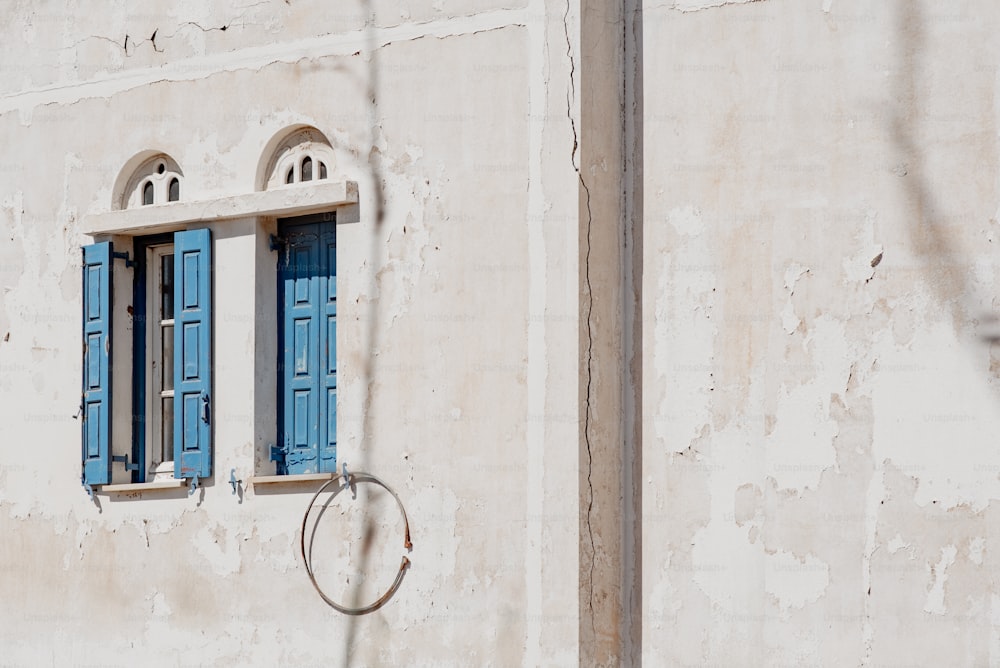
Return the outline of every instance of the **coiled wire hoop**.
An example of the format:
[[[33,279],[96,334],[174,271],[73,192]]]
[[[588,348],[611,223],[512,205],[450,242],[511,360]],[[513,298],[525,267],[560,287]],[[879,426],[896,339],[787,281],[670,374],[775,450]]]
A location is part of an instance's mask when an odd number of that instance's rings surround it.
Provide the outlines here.
[[[395,499],[404,520],[404,547],[408,550],[412,549],[408,519],[404,506],[395,491],[384,482],[372,474],[364,472],[353,472],[348,474],[346,484],[342,476],[338,476],[324,483],[313,496],[303,517],[300,538],[300,548],[307,574],[313,586],[324,601],[336,610],[346,615],[363,615],[376,611],[388,601],[400,586],[406,570],[410,563],[409,559],[404,555],[393,583],[385,593],[374,602],[364,607],[352,608],[337,603],[324,593],[317,582],[312,568],[311,559],[312,536],[309,541],[309,550],[306,549],[306,529],[309,516],[317,499],[331,484],[342,483],[334,493],[334,497],[346,488],[350,487],[359,482],[373,483],[383,488]]]

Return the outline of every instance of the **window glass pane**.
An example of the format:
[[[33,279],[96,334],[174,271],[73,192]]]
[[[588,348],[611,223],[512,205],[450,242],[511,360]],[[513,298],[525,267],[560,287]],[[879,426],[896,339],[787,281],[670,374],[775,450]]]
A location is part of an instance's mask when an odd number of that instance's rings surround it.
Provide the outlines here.
[[[161,256],[161,275],[162,279],[161,290],[162,297],[161,302],[161,309],[160,320],[174,319],[174,254],[169,254]]]
[[[148,205],[153,203],[153,186],[152,182],[146,182],[143,188],[143,205]]]
[[[174,326],[164,326],[162,329],[162,364],[161,368],[162,384],[162,390],[173,390],[174,348]]]
[[[159,454],[159,461],[164,462],[173,460],[174,397],[161,398],[162,404],[162,427],[161,431],[162,437],[161,450]]]
[[[305,157],[302,162],[301,177],[301,181],[308,181],[312,179],[312,161],[310,157]]]
[[[285,184],[289,184],[293,182],[294,168],[290,167],[288,170],[286,177]]]
[[[327,168],[324,162],[320,161],[319,164],[319,179],[327,179]]]
[[[170,181],[169,186],[168,201],[179,201],[179,180],[175,178]]]

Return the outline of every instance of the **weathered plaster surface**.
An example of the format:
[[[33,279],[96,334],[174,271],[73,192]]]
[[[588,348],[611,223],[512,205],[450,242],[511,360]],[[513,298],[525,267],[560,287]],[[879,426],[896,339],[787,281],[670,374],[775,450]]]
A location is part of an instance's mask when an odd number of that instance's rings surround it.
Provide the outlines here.
[[[16,88],[8,95],[0,96],[0,112],[18,108],[23,123],[29,123],[36,106],[48,104],[68,104],[87,97],[108,98],[119,92],[161,81],[193,81],[224,71],[257,70],[271,64],[281,62],[294,64],[306,59],[328,56],[349,56],[363,52],[370,58],[370,48],[384,46],[394,41],[405,41],[427,37],[444,37],[524,24],[524,12],[514,9],[500,9],[458,18],[445,18],[423,23],[406,23],[385,28],[365,28],[360,26],[350,31],[341,32],[346,26],[335,24],[339,30],[334,34],[290,40],[262,40],[260,44],[239,42],[240,47],[217,53],[206,53],[201,50],[179,54],[135,68],[114,68],[110,71],[91,72],[79,80]],[[149,119],[133,118],[155,122],[161,119],[153,113]]]
[[[1000,460],[992,454],[1000,422],[997,242],[997,10],[984,0],[941,6],[928,2],[682,1],[607,5],[544,0],[519,3],[376,2],[373,33],[361,12],[296,0],[235,7],[176,5],[142,15],[120,3],[73,20],[18,3],[0,22],[0,406],[0,598],[4,663],[330,665],[351,645],[355,662],[370,665],[647,663],[651,665],[991,665],[1000,661],[1000,604],[993,581]],[[108,211],[121,167],[143,150],[167,151],[183,168],[185,200],[253,193],[263,150],[284,128],[314,125],[332,142],[338,180],[358,182],[359,204],[343,212],[339,233],[340,459],[384,477],[400,492],[411,520],[414,562],[394,600],[373,616],[350,621],[325,607],[309,586],[297,553],[299,523],[312,486],[230,491],[226,479],[270,473],[275,377],[274,260],[265,240],[276,224],[269,217],[213,222],[217,275],[215,479],[192,498],[184,490],[87,499],[78,483],[79,255],[85,215]],[[326,516],[317,575],[337,593],[379,591],[400,559],[400,520],[383,497],[355,506],[345,495]],[[370,560],[358,560],[366,507],[375,526]],[[375,314],[374,377],[367,378],[367,335]],[[385,193],[385,220],[374,238],[378,189]],[[374,108],[368,90],[373,67],[379,75]]]
[[[228,11],[181,5],[146,18],[127,13],[123,4],[71,26],[21,5],[4,17],[3,64],[31,45],[29,64],[0,70],[0,315],[0,536],[0,600],[19,602],[0,611],[5,664],[92,663],[247,665],[327,665],[340,662],[350,641],[354,662],[369,665],[574,664],[578,663],[578,403],[565,387],[576,387],[578,314],[576,173],[573,162],[563,4],[535,0],[530,6],[440,3],[376,4],[377,30],[369,35],[362,16],[337,18],[325,3],[263,3]],[[330,139],[336,158],[335,180],[357,181],[361,200],[338,227],[340,457],[353,469],[362,465],[394,486],[407,506],[414,545],[411,567],[393,601],[373,616],[352,620],[333,612],[312,592],[298,554],[298,526],[313,486],[244,489],[234,496],[227,482],[231,467],[241,479],[274,472],[266,449],[274,439],[274,256],[266,247],[274,220],[247,218],[214,223],[216,317],[215,477],[191,498],[183,490],[87,499],[79,483],[79,258],[83,215],[110,211],[114,180],[128,160],[142,150],[166,151],[184,168],[183,200],[199,200],[254,192],[262,150],[283,128],[313,124]],[[338,594],[360,581],[362,598],[386,587],[402,554],[401,526],[393,505],[370,504],[376,535],[367,567],[358,560],[364,524],[344,498],[324,519],[316,574]],[[374,382],[364,385],[365,340],[372,305],[379,321]],[[378,239],[372,240],[374,178],[382,180],[386,217]],[[378,69],[377,107],[370,108],[365,91],[372,66]],[[127,413],[120,417],[116,448],[127,448]],[[118,272],[118,295],[128,295],[128,274]],[[130,333],[123,297],[119,339]],[[373,426],[362,448],[364,410]]]
[[[496,22],[497,15],[522,13],[526,2],[478,2],[475,6],[438,0],[423,0],[407,3],[405,9],[386,1],[343,3],[333,6],[319,0],[297,0],[293,2],[267,0],[238,5],[226,3],[207,6],[176,4],[166,7],[131,5],[121,0],[104,5],[102,13],[21,3],[4,17],[5,42],[0,53],[0,91],[10,92],[72,88],[90,80],[115,79],[143,70],[172,72],[182,62],[187,70],[197,69],[196,63],[236,63],[249,54],[263,55],[271,47],[286,51],[298,49],[298,58],[320,55],[303,49],[326,49],[339,42],[353,41],[359,49],[365,44],[367,28],[373,27],[385,35],[413,34],[414,29],[433,32],[449,23],[455,26]],[[25,54],[30,54],[30,66],[25,66]]]
[[[751,2],[761,2],[765,0],[678,0],[667,6],[667,8],[683,12],[693,12],[712,8],[743,4]],[[656,8],[663,5],[653,6]]]
[[[620,649],[620,586],[616,575],[620,569],[618,531],[620,407],[620,327],[616,311],[620,281],[618,238],[620,234],[621,151],[619,135],[596,120],[620,112],[618,79],[588,76],[597,67],[621,71],[615,64],[622,52],[615,33],[620,22],[619,9],[584,2],[575,21],[579,22],[580,48],[574,49],[567,2],[567,53],[574,78],[570,101],[574,105],[579,90],[580,123],[574,123],[573,161],[579,175],[578,195],[580,200],[579,239],[580,272],[578,282],[581,299],[579,339],[581,370],[578,390],[584,413],[580,429],[580,657],[582,662],[596,665],[612,662]],[[566,111],[573,118],[572,105]]]
[[[643,658],[652,663],[743,665],[879,665],[992,664],[998,659],[990,528],[1000,490],[1000,461],[993,445],[1000,421],[992,324],[996,321],[997,106],[994,101],[996,50],[989,37],[1000,18],[992,4],[964,1],[944,11],[933,3],[790,2],[769,0],[684,13],[688,3],[647,5],[645,16],[644,223]]]

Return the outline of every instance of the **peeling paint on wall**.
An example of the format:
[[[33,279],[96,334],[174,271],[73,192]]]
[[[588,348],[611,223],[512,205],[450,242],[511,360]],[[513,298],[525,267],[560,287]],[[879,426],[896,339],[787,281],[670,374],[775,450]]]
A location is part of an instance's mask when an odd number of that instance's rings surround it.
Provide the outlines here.
[[[595,59],[600,32],[622,28],[589,4],[544,0],[482,7],[428,0],[377,10],[373,36],[360,12],[304,0],[235,8],[186,5],[140,12],[115,2],[103,16],[64,18],[39,7],[13,8],[0,52],[0,245],[0,401],[0,501],[0,599],[19,602],[0,614],[5,660],[18,664],[106,661],[278,665],[328,663],[330,646],[351,641],[359,663],[579,664],[635,649],[649,665],[994,665],[1000,656],[991,532],[1000,499],[998,303],[995,61],[1000,11],[980,0],[955,5],[713,0],[640,3],[641,145],[619,165],[619,70]],[[81,217],[109,210],[116,176],[140,150],[166,151],[185,167],[184,197],[194,201],[253,192],[262,149],[281,130],[299,124],[317,127],[331,140],[338,179],[357,182],[361,202],[339,221],[342,459],[365,464],[397,485],[411,518],[414,546],[403,585],[389,606],[351,625],[316,598],[297,555],[299,523],[311,488],[269,491],[248,483],[233,496],[226,479],[273,473],[266,451],[273,439],[273,258],[264,241],[276,223],[264,217],[217,224],[220,384],[215,477],[197,494],[149,491],[88,500],[79,483],[79,313]],[[398,517],[378,514],[373,542],[382,551],[367,571],[357,565],[362,532],[345,495],[319,540],[321,578],[337,591],[376,592],[399,558]],[[628,252],[642,255],[632,288],[641,300],[641,349],[626,374],[621,326]],[[639,378],[641,510],[627,506],[628,396],[627,378]],[[624,164],[641,173],[641,250],[618,234]],[[639,616],[624,623],[630,577],[624,519],[632,509],[642,543]],[[375,381],[361,389],[369,314],[380,317]],[[388,205],[381,237],[370,239],[375,187],[369,161],[376,162]],[[364,84],[371,64],[381,67],[374,112]],[[364,416],[373,422],[370,451],[361,449]],[[128,280],[122,273],[118,306],[128,307]]]
[[[6,613],[0,643],[12,663],[37,663],[39,632],[55,639],[43,661],[139,661],[152,652],[166,663],[318,664],[351,636],[359,662],[453,661],[521,663],[528,626],[538,630],[535,657],[575,657],[576,586],[556,587],[579,544],[569,525],[576,507],[558,493],[576,481],[561,434],[575,418],[548,423],[553,403],[561,416],[576,409],[554,387],[571,379],[576,359],[552,333],[568,327],[562,319],[535,331],[531,376],[543,399],[530,410],[522,391],[528,375],[527,209],[528,147],[533,147],[534,222],[535,264],[563,280],[575,261],[548,212],[570,217],[576,204],[562,185],[575,172],[549,149],[568,136],[565,100],[547,80],[565,81],[564,63],[547,55],[550,35],[563,39],[562,15],[517,7],[444,8],[415,3],[399,19],[381,12],[375,41],[369,44],[363,17],[314,35],[322,5],[245,7],[246,17],[178,6],[171,16],[106,15],[108,25],[46,30],[42,10],[11,16],[40,51],[23,80],[0,67],[0,132],[9,151],[0,168],[0,391],[14,418],[0,423],[2,441],[46,443],[45,458],[7,449],[0,453],[0,531],[19,538],[0,551],[0,596],[29,602]],[[298,555],[299,524],[312,487],[267,490],[248,481],[275,472],[265,453],[270,434],[266,379],[269,272],[273,256],[259,251],[258,236],[273,231],[274,220],[237,220],[215,225],[217,356],[215,477],[189,498],[185,490],[87,496],[79,483],[79,315],[81,217],[110,210],[114,181],[129,159],[144,150],[165,151],[184,169],[183,200],[196,201],[253,192],[262,149],[275,134],[296,123],[322,128],[336,153],[335,179],[358,182],[362,202],[338,219],[340,347],[343,354],[340,454],[349,465],[362,461],[397,488],[409,514],[414,545],[403,584],[389,605],[356,623],[332,613],[311,588]],[[361,529],[348,523],[343,535],[333,521],[316,563],[327,583],[373,593],[386,572],[358,570]],[[369,302],[384,321],[377,347],[379,373],[368,408],[357,385]],[[535,505],[524,508],[526,416],[545,428],[532,444],[548,447],[534,483]],[[368,161],[374,154],[385,179],[387,214],[383,238],[371,242],[372,184]],[[524,610],[525,527],[538,538],[530,548],[541,579],[534,607]],[[375,60],[380,70],[375,148],[368,141],[372,119],[361,83]],[[131,333],[128,273],[122,263],[115,305],[123,340]],[[397,516],[385,514],[374,525],[396,567],[400,558]],[[561,295],[562,282],[544,280],[535,284],[556,313],[572,312],[576,295]],[[529,62],[547,62],[545,79],[528,111]],[[360,416],[366,407],[377,414],[368,452],[359,452]],[[245,481],[239,494],[230,494],[229,469]],[[527,23],[546,36],[527,47]],[[116,436],[127,449],[129,410]],[[372,266],[383,268],[374,291],[367,286]],[[551,377],[544,357],[560,349]],[[57,44],[53,66],[41,47]],[[97,622],[115,634],[89,633]],[[115,247],[128,248],[129,236],[118,235]],[[124,28],[127,46],[111,35]]]

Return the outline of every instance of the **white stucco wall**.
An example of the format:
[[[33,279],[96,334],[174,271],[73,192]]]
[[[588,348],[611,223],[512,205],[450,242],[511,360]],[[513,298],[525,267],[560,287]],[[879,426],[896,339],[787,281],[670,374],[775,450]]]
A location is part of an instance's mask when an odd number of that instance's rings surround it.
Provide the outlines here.
[[[688,2],[645,6],[643,385],[643,656],[655,664],[666,654],[676,665],[994,665],[1000,661],[991,524],[1000,490],[1000,458],[994,445],[1000,425],[1000,396],[997,392],[997,204],[996,6],[985,3],[767,1],[748,3]]]
[[[237,8],[178,2],[163,10],[14,6],[0,23],[0,601],[3,665],[331,665],[350,653],[362,665],[897,665],[993,665],[999,662],[990,524],[1000,490],[997,292],[997,9],[987,1],[870,3],[854,0],[479,3],[433,0],[329,8],[329,3],[274,0]],[[352,620],[329,609],[311,589],[298,553],[299,524],[315,483],[265,487],[248,481],[274,472],[267,455],[275,430],[274,218],[254,216],[212,222],[215,275],[214,478],[191,498],[182,490],[87,497],[79,483],[80,252],[86,221],[109,212],[124,165],[141,151],[164,151],[183,169],[183,201],[252,194],[274,137],[298,124],[314,126],[330,140],[336,157],[330,180],[358,183],[359,203],[338,211],[339,459],[384,479],[398,491],[410,518],[413,563],[394,599],[374,615]],[[403,553],[400,519],[385,497],[362,495],[357,503],[339,496],[314,549],[318,578],[337,595],[360,581],[362,599],[388,586]],[[117,271],[119,334],[128,335],[129,273]],[[370,563],[360,562],[364,512],[376,526]],[[117,414],[117,449],[128,450],[128,413]],[[376,232],[378,182],[385,197],[385,221]],[[240,496],[227,484],[231,468],[245,482]]]
[[[197,3],[175,3],[161,14],[138,13],[121,2],[98,13],[16,7],[4,18],[0,81],[0,396],[4,418],[0,422],[0,611],[3,664],[328,665],[342,661],[347,643],[362,664],[575,663],[577,655],[577,400],[560,389],[576,385],[576,183],[567,100],[566,9],[538,0],[530,4],[412,2],[407,10],[377,2],[374,34],[366,31],[364,9],[330,9],[328,3],[260,3],[247,8],[208,9]],[[393,601],[373,615],[352,620],[329,609],[311,589],[298,555],[298,526],[315,485],[245,487],[244,496],[233,496],[227,478],[273,474],[266,447],[274,440],[274,255],[266,248],[273,218],[213,222],[215,316],[214,479],[191,498],[183,491],[87,497],[79,483],[79,329],[82,220],[112,209],[112,188],[125,162],[142,150],[165,151],[184,169],[184,201],[252,193],[264,147],[278,132],[297,123],[315,126],[331,140],[338,160],[330,179],[357,182],[361,201],[338,225],[339,459],[382,478],[397,490],[409,514],[413,544],[410,569]],[[360,579],[363,599],[388,586],[404,551],[397,511],[375,500],[369,506],[376,530],[372,561],[361,571],[359,504],[326,515],[314,558],[322,580],[339,596]],[[366,336],[373,313],[378,322],[374,382],[365,387]],[[370,163],[379,168],[387,217],[373,241],[376,204]],[[127,333],[128,278],[121,264],[116,314]],[[377,107],[370,107],[366,88],[377,71]],[[362,444],[362,415],[367,411],[372,429]]]

